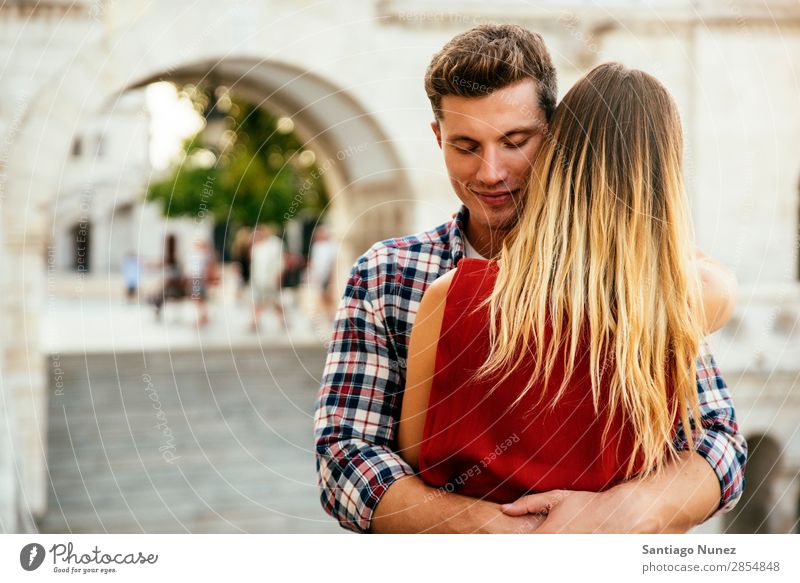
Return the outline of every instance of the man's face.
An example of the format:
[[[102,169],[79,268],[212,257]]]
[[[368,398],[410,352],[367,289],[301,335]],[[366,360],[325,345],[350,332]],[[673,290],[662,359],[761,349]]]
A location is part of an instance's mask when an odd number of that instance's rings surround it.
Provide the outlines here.
[[[486,232],[506,231],[514,225],[519,215],[530,176],[531,164],[543,141],[547,126],[545,113],[538,105],[537,85],[533,79],[525,79],[495,91],[488,96],[466,97],[448,95],[442,98],[442,113],[440,121],[431,124],[443,153],[450,180],[455,192],[469,211],[470,228]]]

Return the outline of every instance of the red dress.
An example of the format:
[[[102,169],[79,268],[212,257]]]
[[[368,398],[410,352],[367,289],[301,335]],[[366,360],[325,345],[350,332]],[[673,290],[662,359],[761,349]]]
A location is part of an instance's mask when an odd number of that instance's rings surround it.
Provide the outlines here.
[[[512,502],[524,494],[557,489],[601,491],[622,481],[632,452],[632,428],[616,413],[605,447],[601,447],[601,437],[610,413],[601,398],[599,416],[594,412],[589,375],[588,346],[579,347],[574,374],[558,405],[552,411],[544,405],[552,401],[545,396],[537,409],[532,407],[541,391],[545,390],[544,382],[535,384],[515,408],[508,410],[531,376],[533,366],[519,368],[487,398],[488,391],[496,382],[474,382],[469,376],[486,360],[488,353],[488,307],[476,313],[476,308],[493,290],[498,268],[496,261],[465,257],[459,262],[447,296],[419,459],[420,477],[430,485],[474,497],[501,503]],[[555,395],[563,378],[563,370],[558,359],[546,394]]]

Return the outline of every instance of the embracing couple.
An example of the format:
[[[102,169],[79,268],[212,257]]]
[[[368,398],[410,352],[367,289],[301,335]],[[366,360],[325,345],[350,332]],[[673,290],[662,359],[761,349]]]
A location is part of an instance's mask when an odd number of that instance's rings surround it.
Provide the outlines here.
[[[432,125],[454,190],[463,204],[451,221],[429,231],[375,244],[354,264],[338,311],[315,416],[317,468],[323,506],[342,526],[358,532],[683,532],[734,506],[742,494],[746,444],[738,428],[731,397],[702,338],[722,326],[732,312],[735,281],[728,270],[696,251],[682,173],[683,139],[676,105],[667,90],[649,74],[612,63],[593,68],[556,104],[556,73],[541,37],[516,25],[481,25],[455,37],[431,60],[424,82],[435,116]]]

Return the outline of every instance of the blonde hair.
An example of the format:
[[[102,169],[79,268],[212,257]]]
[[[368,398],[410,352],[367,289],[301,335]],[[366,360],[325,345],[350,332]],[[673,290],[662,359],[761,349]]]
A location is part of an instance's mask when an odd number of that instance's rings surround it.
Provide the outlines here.
[[[626,423],[632,424],[634,445],[625,476],[632,476],[637,455],[643,456],[640,477],[656,473],[678,455],[673,443],[673,422],[679,413],[690,449],[694,443],[689,417],[700,419],[695,375],[702,336],[700,316],[693,311],[699,300],[699,284],[692,260],[694,249],[692,228],[682,175],[682,132],[677,108],[667,90],[651,75],[612,62],[595,68],[574,85],[556,109],[548,135],[534,163],[528,196],[520,220],[503,242],[494,290],[481,307],[489,307],[490,350],[488,360],[478,369],[476,379],[502,374],[495,387],[517,368],[533,362],[533,374],[515,404],[539,381],[547,387],[559,356],[563,359],[565,376],[551,406],[561,398],[573,373],[581,339],[587,340],[594,412],[602,401],[612,413],[621,412]],[[610,415],[601,439],[605,442],[612,420]]]

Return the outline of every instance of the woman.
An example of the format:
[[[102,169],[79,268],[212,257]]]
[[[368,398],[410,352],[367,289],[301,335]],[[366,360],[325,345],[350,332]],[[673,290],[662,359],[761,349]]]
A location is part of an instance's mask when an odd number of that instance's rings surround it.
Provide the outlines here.
[[[509,503],[531,491],[566,490],[602,491],[626,479],[656,474],[678,455],[674,441],[678,421],[690,428],[689,415],[699,420],[695,360],[704,334],[719,306],[712,289],[704,293],[695,267],[691,224],[682,179],[682,134],[676,106],[664,87],[650,75],[612,63],[596,67],[573,87],[555,110],[548,137],[535,160],[527,205],[496,260],[465,259],[426,291],[413,328],[398,440],[401,453],[428,484],[474,497]],[[696,435],[685,435],[691,449]]]

